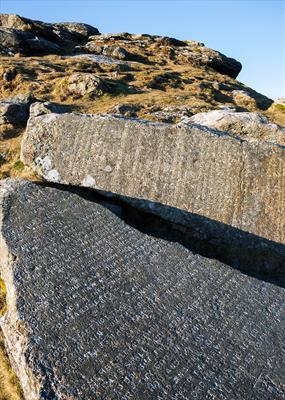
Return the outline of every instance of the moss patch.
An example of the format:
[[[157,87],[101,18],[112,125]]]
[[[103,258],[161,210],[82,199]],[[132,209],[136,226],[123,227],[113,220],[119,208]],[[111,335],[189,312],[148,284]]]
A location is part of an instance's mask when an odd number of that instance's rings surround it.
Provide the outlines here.
[[[5,313],[7,308],[6,305],[6,286],[4,281],[1,277],[0,280],[0,316],[3,316]]]
[[[24,165],[22,161],[21,160],[17,160],[14,164],[13,168],[17,171],[22,171],[24,169]]]

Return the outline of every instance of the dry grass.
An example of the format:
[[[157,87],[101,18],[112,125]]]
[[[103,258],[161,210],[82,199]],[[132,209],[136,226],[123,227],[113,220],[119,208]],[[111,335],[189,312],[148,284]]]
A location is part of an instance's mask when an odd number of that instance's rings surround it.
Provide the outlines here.
[[[273,104],[265,113],[266,116],[271,120],[280,125],[285,127],[285,106],[280,104]]]
[[[141,104],[145,109],[142,113],[144,117],[152,119],[150,106],[154,105],[162,107],[169,105],[173,106],[182,105],[192,108],[194,112],[204,111],[206,105],[208,109],[214,109],[222,105],[235,106],[245,110],[264,112],[259,106],[262,96],[239,82],[224,75],[219,74],[209,68],[187,64],[176,64],[171,60],[164,66],[159,64],[161,54],[157,54],[156,64],[146,64],[132,63],[129,71],[120,70],[119,66],[98,64],[85,58],[79,58],[54,56],[34,57],[27,58],[23,57],[1,57],[0,80],[0,96],[5,99],[19,94],[30,93],[40,100],[57,102],[70,105],[76,111],[95,113],[106,112],[115,105],[121,103],[132,103]],[[112,84],[114,89],[113,93],[105,94],[96,98],[88,96],[76,96],[71,94],[67,86],[68,79],[73,73],[93,73]],[[18,72],[12,81],[6,82],[3,78],[4,73],[10,70]],[[248,96],[234,94],[235,90],[249,92]],[[279,117],[283,112],[276,109],[273,117]],[[155,82],[165,79],[163,83],[156,85]],[[138,93],[126,90],[127,86]],[[154,63],[154,55],[150,58]]]
[[[0,57],[0,97],[9,98],[19,94],[31,94],[41,101],[49,101],[69,105],[72,111],[87,113],[110,113],[119,104],[135,104],[141,106],[136,117],[157,121],[162,120],[158,112],[165,108],[186,107],[191,114],[217,109],[221,106],[236,106],[239,110],[250,111],[257,111],[265,115],[274,122],[285,126],[285,110],[281,107],[271,106],[268,110],[264,110],[268,99],[239,82],[204,66],[194,65],[182,59],[173,60],[168,57],[169,48],[159,48],[155,44],[144,50],[143,56],[149,59],[149,64],[130,62],[128,69],[117,65],[99,64],[86,58],[63,57],[59,56],[27,57]],[[26,178],[37,179],[30,169],[21,166],[19,159],[21,137],[24,127],[20,128],[9,126],[0,126],[0,152],[6,159],[0,166],[0,178],[15,177],[21,176]],[[114,90],[97,96],[72,94],[68,88],[68,80],[73,73],[90,73],[95,74],[105,81]],[[4,74],[8,71],[14,71],[15,77],[10,81],[5,81]],[[132,52],[137,53],[143,50],[134,48]],[[132,49],[130,44],[128,50]]]
[[[0,329],[0,400],[23,400],[23,396],[18,380],[13,371],[9,362],[5,349],[3,335]]]
[[[23,129],[18,129],[11,127],[6,128],[2,126],[2,129],[0,126],[0,135],[3,137],[0,141],[0,154],[3,160],[0,166],[0,179],[9,178],[18,178],[20,177],[25,179],[36,180],[41,179],[28,167],[23,165],[20,159],[20,151]]]
[[[0,400],[23,400],[23,397],[18,380],[13,371],[10,364],[6,351],[5,350],[4,339],[1,329],[0,332]],[[0,277],[0,317],[6,312],[6,288],[3,280]]]

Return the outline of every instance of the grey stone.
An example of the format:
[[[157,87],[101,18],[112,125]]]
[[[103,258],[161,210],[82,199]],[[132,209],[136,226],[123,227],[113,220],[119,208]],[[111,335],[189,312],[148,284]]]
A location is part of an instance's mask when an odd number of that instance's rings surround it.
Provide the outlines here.
[[[127,104],[122,103],[117,105],[110,110],[110,113],[119,115],[123,115],[129,117],[137,117],[137,112],[141,110],[142,106],[138,104],[131,104],[125,103]]]
[[[15,29],[19,31],[30,32],[34,35],[39,36],[51,41],[56,42],[60,41],[65,42],[70,42],[79,43],[86,42],[89,36],[94,36],[99,34],[98,29],[91,26],[87,24],[74,22],[68,22],[56,23],[52,24],[34,20],[28,19],[15,14],[0,14],[0,26],[4,28],[11,29]]]
[[[249,141],[258,141],[262,140],[272,142],[280,145],[285,146],[285,129],[278,125],[270,122],[265,116],[252,112],[236,112],[232,110],[213,110],[213,111],[196,114],[189,119],[189,122],[218,129],[227,132],[231,133]]]
[[[3,77],[3,78],[6,82],[10,82],[14,80],[18,73],[17,69],[13,67],[10,68],[4,72]]]
[[[90,36],[98,35],[99,31],[95,28],[89,25],[80,23],[73,22],[57,23],[51,24],[40,21],[36,21],[13,14],[0,14],[0,28],[1,52],[12,55],[19,52],[25,55],[50,54],[63,54],[72,50],[75,46],[85,44]]]
[[[158,40],[157,41],[162,44],[160,45],[167,46],[171,46],[178,47],[183,46],[183,47],[187,45],[186,42],[170,37],[160,37],[156,39]]]
[[[168,123],[180,122],[184,120],[187,117],[189,117],[193,115],[192,109],[188,107],[184,106],[178,106],[174,107],[172,106],[168,106],[158,110],[154,108],[153,112],[151,109],[150,111],[156,118],[158,121]]]
[[[0,100],[0,124],[4,124],[9,123],[15,125],[21,125],[26,123],[29,117],[29,108],[32,103],[36,101],[34,97],[30,95],[20,95],[10,99]]]
[[[94,54],[101,54],[103,51],[103,46],[98,46],[100,45],[95,44],[91,41],[87,43],[84,47],[86,50]]]
[[[122,60],[126,59],[128,55],[128,53],[123,47],[115,46],[104,46],[103,51],[102,50],[103,55],[113,57]]]
[[[285,152],[283,147],[262,141],[249,142],[216,130],[198,125],[181,124],[173,125],[107,116],[64,114],[49,114],[29,120],[22,144],[22,160],[47,180],[68,184],[91,187],[130,197],[164,204],[187,212],[194,213],[276,242],[285,244],[285,199],[284,194],[285,178]]]
[[[146,35],[126,34],[113,34],[90,36],[84,48],[89,52],[93,52],[97,54],[103,51],[106,55],[140,63],[148,64],[150,61],[146,55],[142,56],[141,48],[147,49],[151,45],[155,44],[158,48],[163,46],[168,48],[171,59],[183,60],[183,64],[189,62],[195,65],[210,67],[219,73],[227,75],[235,79],[241,70],[242,66],[240,62],[221,53],[212,49],[205,47],[203,43],[192,41],[182,41],[174,38],[151,35]],[[136,53],[132,52],[136,48]],[[131,44],[133,47],[129,48]]]
[[[70,107],[66,105],[59,104],[48,102],[36,102],[31,104],[29,112],[30,117],[35,117],[46,114],[55,113],[59,114],[60,113],[66,113],[70,112]]]
[[[6,53],[9,55],[13,55],[16,53],[18,53],[30,56],[40,54],[57,54],[64,53],[64,49],[60,45],[40,36],[35,35],[28,31],[21,31],[19,30],[0,27],[0,37],[1,41],[2,53]]]
[[[8,156],[8,152],[3,151],[1,152],[0,153],[0,166],[1,166],[7,162]]]
[[[53,28],[56,33],[62,40],[71,41],[75,43],[84,44],[88,39],[91,36],[99,35],[100,34],[97,28],[87,24],[74,22],[65,22],[61,23],[57,23],[53,24]]]
[[[1,53],[5,55],[13,55],[16,53],[27,53],[28,51],[28,46],[26,43],[26,41],[33,38],[34,37],[31,33],[27,32],[22,32],[15,29],[10,29],[3,27],[0,26],[0,37],[1,49]]]
[[[7,311],[0,321],[8,351],[23,388],[26,400],[109,399],[157,399],[186,400],[190,399],[281,400],[285,395],[284,362],[284,326],[282,318],[285,296],[284,289],[249,277],[218,262],[195,255],[177,243],[172,243],[143,234],[128,225],[105,208],[69,192],[37,185],[23,181],[6,181],[1,184],[1,274],[7,285]]]
[[[38,53],[49,54],[59,54],[63,52],[63,50],[59,45],[48,40],[40,37],[36,37],[26,40],[26,43],[29,48],[30,52],[33,53],[40,54]]]
[[[221,53],[217,52],[215,52],[219,55],[213,58],[209,57],[206,64],[218,72],[222,74],[227,75],[235,79],[239,74],[242,68],[242,64],[238,61],[232,58],[228,57]]]
[[[121,70],[126,69],[126,70],[130,69],[129,64],[121,61],[112,57],[108,57],[101,54],[88,54],[84,53],[86,54],[78,54],[73,56],[73,58],[86,58],[90,60],[99,64],[114,65],[115,65],[126,67]]]
[[[189,61],[195,62],[193,63],[203,64],[209,67],[222,74],[227,75],[233,78],[236,78],[240,72],[242,68],[242,64],[238,61],[212,49],[206,47],[202,44],[196,42],[192,43],[190,42],[188,46],[182,48],[181,53],[189,56]]]
[[[94,74],[90,73],[75,73],[69,77],[66,89],[71,94],[79,96],[83,96],[87,95],[92,96],[100,96],[111,90],[105,80],[98,76]]]

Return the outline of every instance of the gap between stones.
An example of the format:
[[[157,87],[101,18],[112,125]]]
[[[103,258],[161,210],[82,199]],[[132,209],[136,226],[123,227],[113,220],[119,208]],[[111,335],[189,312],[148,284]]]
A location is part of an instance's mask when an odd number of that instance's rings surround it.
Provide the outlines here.
[[[40,185],[74,193],[88,201],[96,202],[107,208],[121,218],[124,222],[145,234],[166,240],[179,243],[191,251],[208,258],[216,259],[245,274],[256,278],[285,288],[285,245],[272,241],[205,217],[168,206],[146,200],[130,198],[112,193],[93,189],[47,182],[35,182]],[[168,219],[165,214],[175,216]]]

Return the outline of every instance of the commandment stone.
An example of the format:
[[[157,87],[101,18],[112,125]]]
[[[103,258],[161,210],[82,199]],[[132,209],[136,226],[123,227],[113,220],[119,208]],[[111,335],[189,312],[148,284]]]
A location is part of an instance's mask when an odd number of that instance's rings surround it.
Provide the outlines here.
[[[270,240],[285,244],[285,149],[278,144],[261,141],[250,142],[217,130],[194,124],[185,124],[173,125],[107,116],[64,114],[49,114],[30,119],[22,143],[22,160],[33,167],[37,173],[50,181],[95,188],[134,198],[138,198],[160,203],[203,216]]]
[[[285,296],[284,289],[247,276],[219,262],[195,255],[180,245],[146,235],[127,225],[110,211],[97,203],[91,202],[69,192],[21,181],[1,181],[1,274],[7,285],[7,311],[0,321],[5,337],[6,346],[15,370],[19,377],[27,400],[114,399],[148,400],[153,399],[177,400],[201,399],[237,399],[275,400],[285,398],[284,362],[285,358],[283,343],[285,327],[281,321]]]

